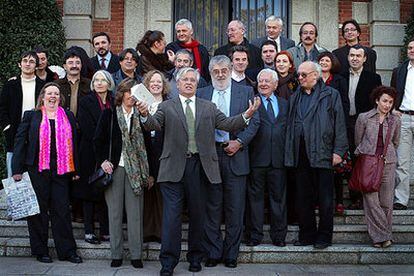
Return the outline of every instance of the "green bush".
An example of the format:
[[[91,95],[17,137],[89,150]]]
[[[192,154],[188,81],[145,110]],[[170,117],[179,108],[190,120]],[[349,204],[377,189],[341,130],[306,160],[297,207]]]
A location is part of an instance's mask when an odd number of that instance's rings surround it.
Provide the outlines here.
[[[49,63],[58,65],[62,64],[62,59],[64,51],[66,47],[66,41],[62,22],[62,18],[55,0],[0,0],[0,39],[1,43],[0,52],[0,91],[5,81],[12,77],[18,75],[20,70],[17,65],[20,54],[24,51],[33,49],[36,45],[40,45],[47,49],[49,53]],[[0,176],[4,177],[6,173],[5,159],[4,138],[0,136]]]
[[[408,44],[414,37],[414,8],[413,8],[411,17],[407,23],[406,27],[405,25],[405,30],[404,45],[401,49],[402,62],[403,60],[404,62],[407,58],[407,48]]]

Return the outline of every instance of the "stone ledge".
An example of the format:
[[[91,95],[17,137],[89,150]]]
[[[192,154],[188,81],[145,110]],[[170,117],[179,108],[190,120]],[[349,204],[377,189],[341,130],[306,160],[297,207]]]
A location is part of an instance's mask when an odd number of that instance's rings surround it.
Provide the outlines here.
[[[399,0],[372,0],[370,9],[371,20],[374,21],[384,21],[399,22],[400,18],[400,11]]]
[[[92,25],[92,21],[90,17],[63,16],[62,21],[63,19],[63,24],[65,28],[65,34],[67,39],[70,40],[74,39],[83,40],[89,40],[91,37]]]
[[[92,13],[92,1],[90,0],[65,0],[64,3],[63,10],[65,15],[91,15]]]
[[[403,39],[405,34],[404,31],[404,24],[388,23],[390,24],[384,23],[374,23],[372,25],[370,34],[371,40],[371,44],[374,48],[378,46],[401,46],[403,43]],[[381,58],[378,54],[378,60]]]

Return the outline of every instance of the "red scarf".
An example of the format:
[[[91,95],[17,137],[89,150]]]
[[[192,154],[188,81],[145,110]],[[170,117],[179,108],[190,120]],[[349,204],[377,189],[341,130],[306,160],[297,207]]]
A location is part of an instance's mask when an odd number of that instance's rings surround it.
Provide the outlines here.
[[[190,50],[193,54],[195,60],[195,64],[197,68],[200,73],[202,72],[202,65],[200,53],[198,48],[200,44],[197,40],[193,39],[192,42],[186,43],[180,43],[179,45],[184,48]]]
[[[325,82],[326,85],[329,86],[330,86],[332,79],[333,81],[333,76],[331,73],[330,75],[326,81]]]

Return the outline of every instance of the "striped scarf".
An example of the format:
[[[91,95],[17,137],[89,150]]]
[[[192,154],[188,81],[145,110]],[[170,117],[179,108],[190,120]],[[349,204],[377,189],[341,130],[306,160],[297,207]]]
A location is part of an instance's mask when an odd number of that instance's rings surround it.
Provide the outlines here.
[[[71,125],[62,107],[58,107],[56,116],[55,125],[57,161],[57,174],[60,175],[75,171],[74,164],[73,152],[72,129]],[[50,158],[51,136],[51,131],[50,124],[45,107],[43,106],[41,110],[42,114],[42,119],[39,132],[39,172],[50,169]]]

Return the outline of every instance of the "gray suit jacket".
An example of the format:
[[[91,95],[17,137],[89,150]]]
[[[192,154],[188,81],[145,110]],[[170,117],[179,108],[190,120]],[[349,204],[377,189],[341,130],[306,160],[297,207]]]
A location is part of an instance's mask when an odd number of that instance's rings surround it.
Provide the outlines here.
[[[160,166],[157,182],[179,182],[182,178],[184,173],[186,161],[186,156],[188,145],[188,130],[185,115],[181,103],[180,98],[178,97],[162,102],[159,106],[157,111],[153,116],[148,115],[147,120],[143,123],[145,130],[164,130],[164,137],[163,150],[160,159]],[[204,99],[196,98],[196,117],[195,115],[196,124],[195,137],[202,166],[207,177],[211,183],[221,183],[218,160],[215,144],[215,128],[227,131],[235,131],[244,128],[246,124],[241,114],[231,117],[227,117],[221,112],[217,108],[214,104]]]
[[[290,48],[295,46],[295,41],[291,40],[291,39],[280,36],[280,41],[281,49],[278,49],[278,51],[286,50]],[[268,40],[267,36],[265,36],[257,38],[251,42],[254,45],[260,49],[263,43]]]
[[[249,174],[250,170],[249,159],[249,144],[255,135],[260,125],[260,119],[259,112],[256,112],[251,119],[248,126],[244,130],[230,132],[230,139],[234,140],[238,138],[243,141],[243,147],[234,155],[230,159],[230,168],[234,174],[240,176]],[[249,107],[249,100],[254,101],[254,93],[252,87],[248,86],[238,85],[233,82],[231,85],[230,116],[233,116],[242,112]],[[197,96],[204,99],[211,101],[213,93],[213,86],[208,86],[197,90]]]

